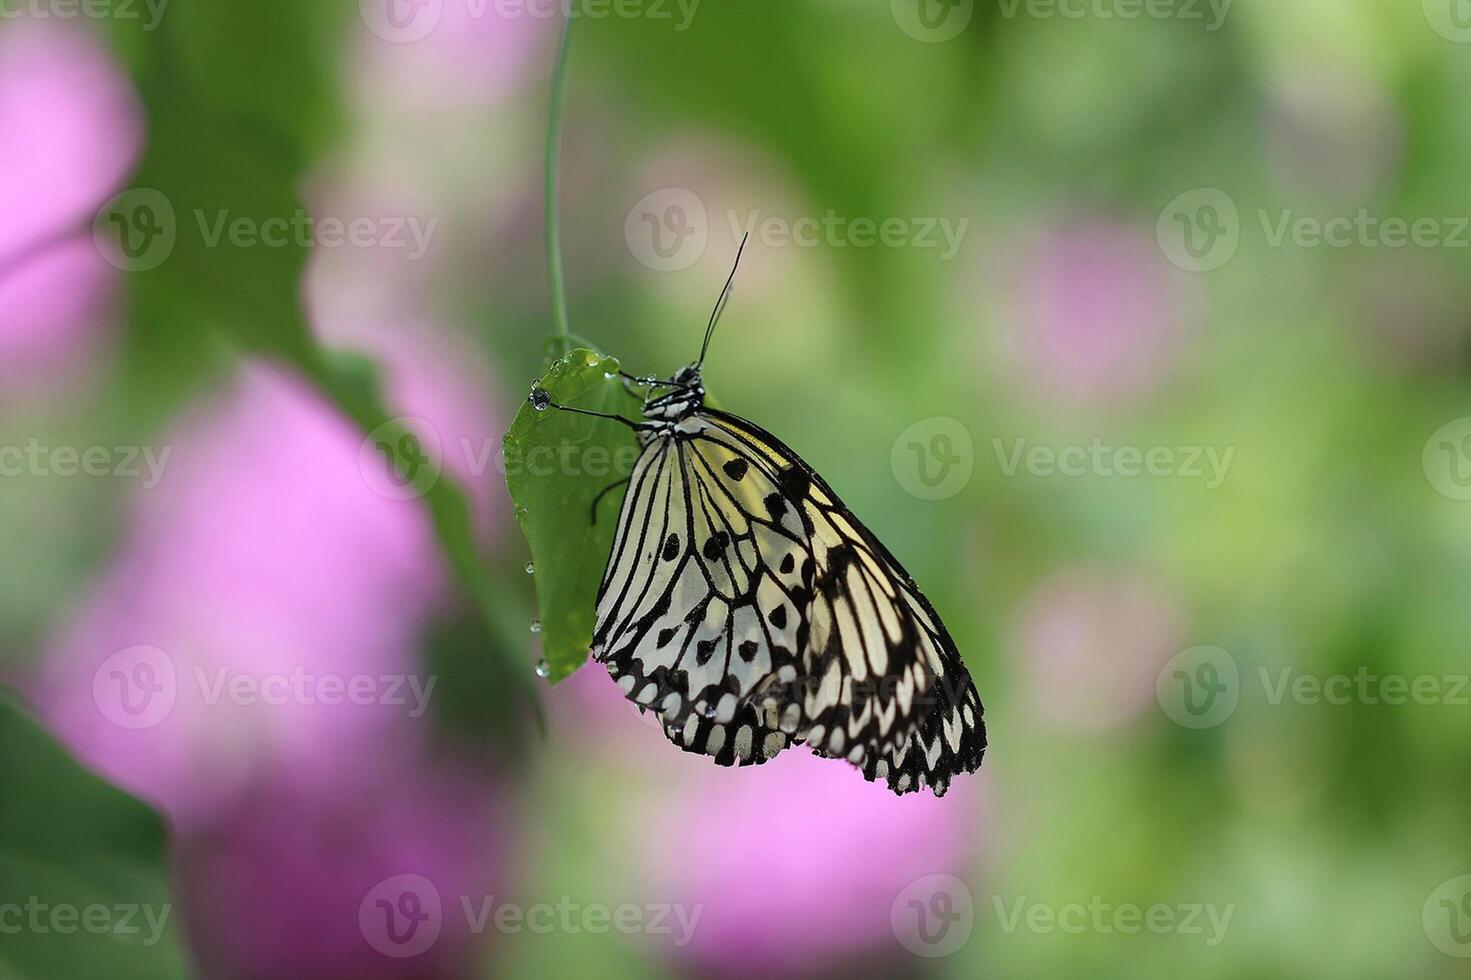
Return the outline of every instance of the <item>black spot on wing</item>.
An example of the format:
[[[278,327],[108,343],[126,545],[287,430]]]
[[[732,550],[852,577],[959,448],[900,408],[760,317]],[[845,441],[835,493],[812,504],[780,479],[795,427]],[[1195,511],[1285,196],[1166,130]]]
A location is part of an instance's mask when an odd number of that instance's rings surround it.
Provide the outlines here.
[[[811,479],[800,466],[792,465],[780,471],[777,478],[777,484],[783,495],[793,503],[799,503],[807,497],[811,487]]]
[[[728,545],[731,537],[727,532],[722,530],[715,534],[706,541],[702,549],[703,556],[708,560],[713,561],[718,560]]]

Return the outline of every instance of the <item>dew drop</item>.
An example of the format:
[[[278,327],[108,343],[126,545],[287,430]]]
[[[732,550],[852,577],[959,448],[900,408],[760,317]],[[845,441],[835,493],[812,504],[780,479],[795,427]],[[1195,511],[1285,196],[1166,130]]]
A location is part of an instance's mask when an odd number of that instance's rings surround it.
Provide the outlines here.
[[[528,398],[528,400],[536,411],[546,411],[551,403],[551,396],[546,390],[538,387],[533,389]]]
[[[551,668],[545,659],[541,659],[537,664],[535,668],[535,672],[538,677],[544,679],[548,679],[551,673]]]
[[[528,575],[534,574],[535,570],[534,562],[529,561],[524,565],[525,571]]]
[[[530,625],[530,632],[534,634],[539,634],[543,628],[539,619],[534,619]]]

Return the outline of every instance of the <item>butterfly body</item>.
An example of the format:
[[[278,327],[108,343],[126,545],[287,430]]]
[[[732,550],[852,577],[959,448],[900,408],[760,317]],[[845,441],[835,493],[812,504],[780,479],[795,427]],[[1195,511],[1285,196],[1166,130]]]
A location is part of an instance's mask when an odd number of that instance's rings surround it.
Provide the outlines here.
[[[605,575],[599,589],[593,651],[631,700],[658,715],[671,742],[725,765],[761,764],[793,744],[806,743],[821,755],[847,761],[900,794],[928,788],[941,796],[955,775],[979,768],[987,744],[980,700],[949,633],[908,573],[808,464],[771,434],[743,418],[707,407],[698,364],[681,370],[643,403],[644,420],[633,424],[642,448],[624,498]]]

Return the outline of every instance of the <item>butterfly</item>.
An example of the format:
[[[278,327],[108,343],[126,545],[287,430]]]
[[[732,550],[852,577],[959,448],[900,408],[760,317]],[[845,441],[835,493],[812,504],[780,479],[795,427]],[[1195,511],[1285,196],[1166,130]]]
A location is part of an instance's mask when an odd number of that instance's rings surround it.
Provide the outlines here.
[[[701,368],[734,280],[734,268],[711,315],[698,359],[666,381],[624,375],[626,382],[649,387],[641,421],[556,404],[539,386],[529,397],[535,405],[620,421],[635,430],[641,449],[629,478],[604,576],[598,590],[592,653],[640,710],[656,713],[668,738],[683,750],[710,756],[725,767],[761,764],[793,745],[806,744],[820,756],[847,761],[900,795],[927,789],[941,797],[955,776],[980,767],[987,743],[982,703],[944,622],[901,564],[798,454],[757,424],[707,405]]]

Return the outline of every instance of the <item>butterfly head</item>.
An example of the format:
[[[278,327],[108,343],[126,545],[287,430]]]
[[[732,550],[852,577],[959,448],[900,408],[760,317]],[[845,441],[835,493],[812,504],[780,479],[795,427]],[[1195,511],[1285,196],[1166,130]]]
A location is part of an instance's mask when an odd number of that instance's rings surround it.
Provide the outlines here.
[[[682,369],[670,379],[666,392],[645,401],[644,414],[649,418],[673,422],[681,421],[698,411],[702,407],[705,394],[699,368],[692,365]]]

